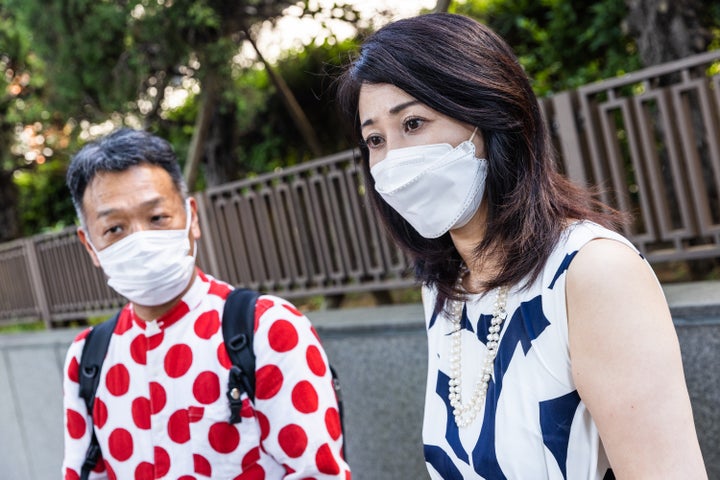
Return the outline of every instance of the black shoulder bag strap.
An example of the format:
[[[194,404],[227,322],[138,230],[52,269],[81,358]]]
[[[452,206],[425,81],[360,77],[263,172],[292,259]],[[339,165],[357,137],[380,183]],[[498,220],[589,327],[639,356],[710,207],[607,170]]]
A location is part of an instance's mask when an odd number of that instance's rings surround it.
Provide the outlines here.
[[[110,319],[92,328],[86,337],[80,362],[79,375],[79,396],[84,399],[88,413],[92,418],[94,401],[100,378],[101,369],[119,316],[119,311]],[[90,427],[92,434],[91,440],[81,472],[81,480],[87,480],[91,471],[97,463],[101,452],[92,424]]]
[[[222,328],[225,347],[230,359],[232,366],[229,373],[227,395],[230,405],[230,423],[238,423],[242,420],[240,413],[242,405],[241,395],[243,391],[247,393],[250,399],[254,402],[255,394],[255,357],[253,349],[253,343],[255,312],[255,306],[260,293],[250,289],[234,289],[229,295],[224,306],[222,322]]]

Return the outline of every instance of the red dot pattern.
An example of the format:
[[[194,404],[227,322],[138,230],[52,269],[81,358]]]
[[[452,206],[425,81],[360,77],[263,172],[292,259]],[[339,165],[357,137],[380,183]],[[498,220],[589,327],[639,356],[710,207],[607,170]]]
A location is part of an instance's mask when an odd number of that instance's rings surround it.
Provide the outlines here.
[[[238,431],[232,424],[219,422],[211,426],[208,436],[209,442],[211,446],[216,452],[223,453],[229,453],[235,450],[238,446],[240,442],[240,436]]]
[[[134,479],[137,480],[146,479],[150,479],[154,478],[154,467],[152,463],[146,462],[142,462],[135,468]]]
[[[296,329],[289,321],[283,320],[278,320],[269,328],[268,338],[271,348],[277,352],[287,352],[293,349],[298,343],[298,335]]]
[[[77,358],[73,357],[68,367],[67,374],[68,377],[72,382],[77,383],[79,382],[79,363]]]
[[[156,414],[163,410],[167,400],[167,396],[165,390],[162,385],[156,382],[151,382],[149,386],[151,406],[151,413]]]
[[[326,410],[325,415],[325,424],[329,434],[333,440],[338,440],[342,433],[341,423],[338,409],[331,407]]]
[[[329,445],[324,443],[318,450],[316,456],[316,463],[320,472],[331,475],[336,475],[340,473],[340,469],[336,459]]]
[[[324,376],[327,370],[326,364],[318,347],[314,345],[308,347],[306,354],[306,358],[308,366],[311,372],[320,377]]]
[[[220,328],[220,319],[217,311],[212,310],[199,316],[194,325],[194,330],[197,336],[203,339],[210,339]]]
[[[97,428],[102,429],[107,421],[108,415],[108,410],[106,405],[101,398],[96,398],[94,402],[93,409],[93,423]]]
[[[258,369],[256,365],[256,399],[266,400],[275,396],[281,389],[283,382],[283,375],[281,369],[274,365],[271,364],[263,366]]]
[[[292,395],[292,403],[296,410],[302,413],[310,413],[315,412],[318,408],[319,401],[317,392],[313,386],[309,381],[301,381],[293,388]]]
[[[231,368],[232,364],[224,344],[221,343],[217,349],[217,355],[218,361],[222,367],[229,370]]]
[[[164,338],[164,334],[165,333],[161,332],[148,338],[147,339],[148,346],[147,347],[148,350],[154,350],[160,346],[163,342]]]
[[[138,428],[146,430],[151,427],[150,400],[144,397],[139,397],[132,401],[132,405],[131,410],[134,423]]]
[[[106,379],[107,389],[112,395],[119,396],[124,395],[129,390],[129,370],[122,364],[117,364],[110,368],[107,374]]]
[[[289,457],[296,458],[302,455],[307,447],[308,439],[304,429],[298,425],[294,424],[290,424],[281,429],[278,436],[278,441],[282,449]]]
[[[92,417],[105,457],[94,470],[106,473],[109,479],[136,479],[173,478],[183,480],[211,478],[263,479],[303,471],[308,479],[350,479],[349,470],[341,455],[342,432],[326,359],[316,333],[303,314],[283,299],[262,295],[256,306],[255,330],[256,372],[256,398],[254,403],[244,397],[241,410],[242,423],[230,424],[225,394],[230,361],[222,341],[221,320],[223,302],[232,288],[199,272],[199,282],[209,285],[196,289],[194,285],[179,304],[154,322],[146,324],[128,307],[122,312],[103,370]],[[79,358],[87,330],[79,335],[68,353],[65,371],[66,444],[69,451],[76,447],[78,454],[68,458],[83,458],[89,431],[84,405],[78,397]],[[77,480],[81,465],[66,463],[64,479]]]
[[[68,468],[65,470],[64,480],[80,480],[80,475],[72,469]]]
[[[198,402],[205,405],[214,403],[220,396],[220,381],[218,375],[213,372],[207,371],[199,374],[193,384],[193,395]]]
[[[194,468],[194,472],[208,477],[212,477],[212,468],[209,461],[203,456],[198,454],[193,454]]]
[[[110,455],[120,461],[127,460],[132,455],[134,446],[132,437],[128,430],[121,428],[119,428],[112,431],[108,440]]]
[[[67,430],[71,438],[78,439],[82,437],[85,433],[86,429],[86,425],[85,418],[79,413],[73,410],[68,409],[66,413]]]
[[[130,345],[130,353],[132,358],[137,364],[142,365],[146,365],[147,361],[148,342],[146,338],[142,335],[137,335]]]
[[[190,423],[187,411],[185,410],[178,410],[170,416],[168,424],[168,436],[175,442],[181,444],[190,440]]]
[[[171,347],[166,355],[164,363],[165,371],[170,378],[177,378],[183,376],[189,369],[192,363],[193,352],[187,344],[179,344]]]

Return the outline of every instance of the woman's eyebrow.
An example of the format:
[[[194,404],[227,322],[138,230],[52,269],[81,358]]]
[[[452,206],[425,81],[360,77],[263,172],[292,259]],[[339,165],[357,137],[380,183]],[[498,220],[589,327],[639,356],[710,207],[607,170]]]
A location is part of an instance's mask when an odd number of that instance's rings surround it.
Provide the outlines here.
[[[410,100],[412,101],[405,102],[397,105],[389,109],[388,111],[391,115],[395,115],[405,109],[416,104],[421,103],[417,100]],[[361,124],[361,128],[370,125],[374,123],[374,119],[369,119]]]

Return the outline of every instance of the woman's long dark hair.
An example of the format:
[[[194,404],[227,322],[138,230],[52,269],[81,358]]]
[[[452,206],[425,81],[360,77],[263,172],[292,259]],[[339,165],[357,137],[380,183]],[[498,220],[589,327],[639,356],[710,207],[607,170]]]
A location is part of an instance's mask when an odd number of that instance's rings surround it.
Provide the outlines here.
[[[574,185],[557,171],[549,135],[540,113],[538,102],[526,75],[509,46],[488,27],[464,16],[449,14],[428,14],[388,24],[366,39],[357,58],[337,80],[337,96],[341,112],[352,125],[353,136],[360,140],[358,109],[359,90],[363,84],[392,84],[439,113],[480,128],[489,165],[486,184],[487,220],[485,236],[476,247],[475,254],[481,260],[490,255],[499,260],[499,271],[493,272],[484,286],[487,290],[524,281],[526,285],[537,278],[569,219],[589,219],[612,229],[624,219],[622,215],[597,201],[589,192]],[[417,278],[424,283],[435,286],[438,291],[436,309],[442,308],[447,300],[463,296],[456,286],[462,260],[448,233],[437,239],[424,239],[375,192],[373,179],[369,172],[368,151],[361,143],[364,177],[374,205],[394,239],[414,259]]]

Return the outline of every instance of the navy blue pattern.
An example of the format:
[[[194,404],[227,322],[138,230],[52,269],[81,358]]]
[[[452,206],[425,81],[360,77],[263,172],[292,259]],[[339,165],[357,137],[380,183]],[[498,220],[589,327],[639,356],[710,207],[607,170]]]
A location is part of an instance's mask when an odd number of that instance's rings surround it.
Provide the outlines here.
[[[438,312],[433,312],[429,321],[428,328],[428,330],[433,327],[438,316]]]
[[[495,367],[495,375],[489,384],[481,433],[472,455],[476,471],[486,478],[501,479],[506,478],[498,463],[495,448],[495,432],[497,404],[501,393],[504,376],[509,367],[518,343],[522,346],[525,356],[531,348],[531,342],[537,338],[550,323],[543,313],[541,295],[521,304],[516,310],[508,324],[500,342]]]
[[[544,443],[553,455],[558,463],[564,479],[567,479],[567,466],[566,464],[571,426],[575,413],[580,402],[580,398],[576,390],[557,398],[540,402],[539,406],[540,424]]]
[[[548,288],[553,289],[556,282],[560,277],[568,268],[578,251],[576,250],[566,255],[561,264],[557,270]]]
[[[459,436],[459,431],[455,422],[453,412],[453,408],[450,404],[449,399],[449,376],[439,370],[436,388],[437,394],[443,399],[446,409],[446,432],[445,437],[456,456],[463,462],[468,463],[469,459],[468,454],[462,446]],[[443,472],[441,469],[437,471]]]
[[[426,462],[433,466],[434,469],[442,474],[443,479],[454,480],[463,480],[463,476],[448,456],[447,453],[437,446],[424,445],[424,455]]]

